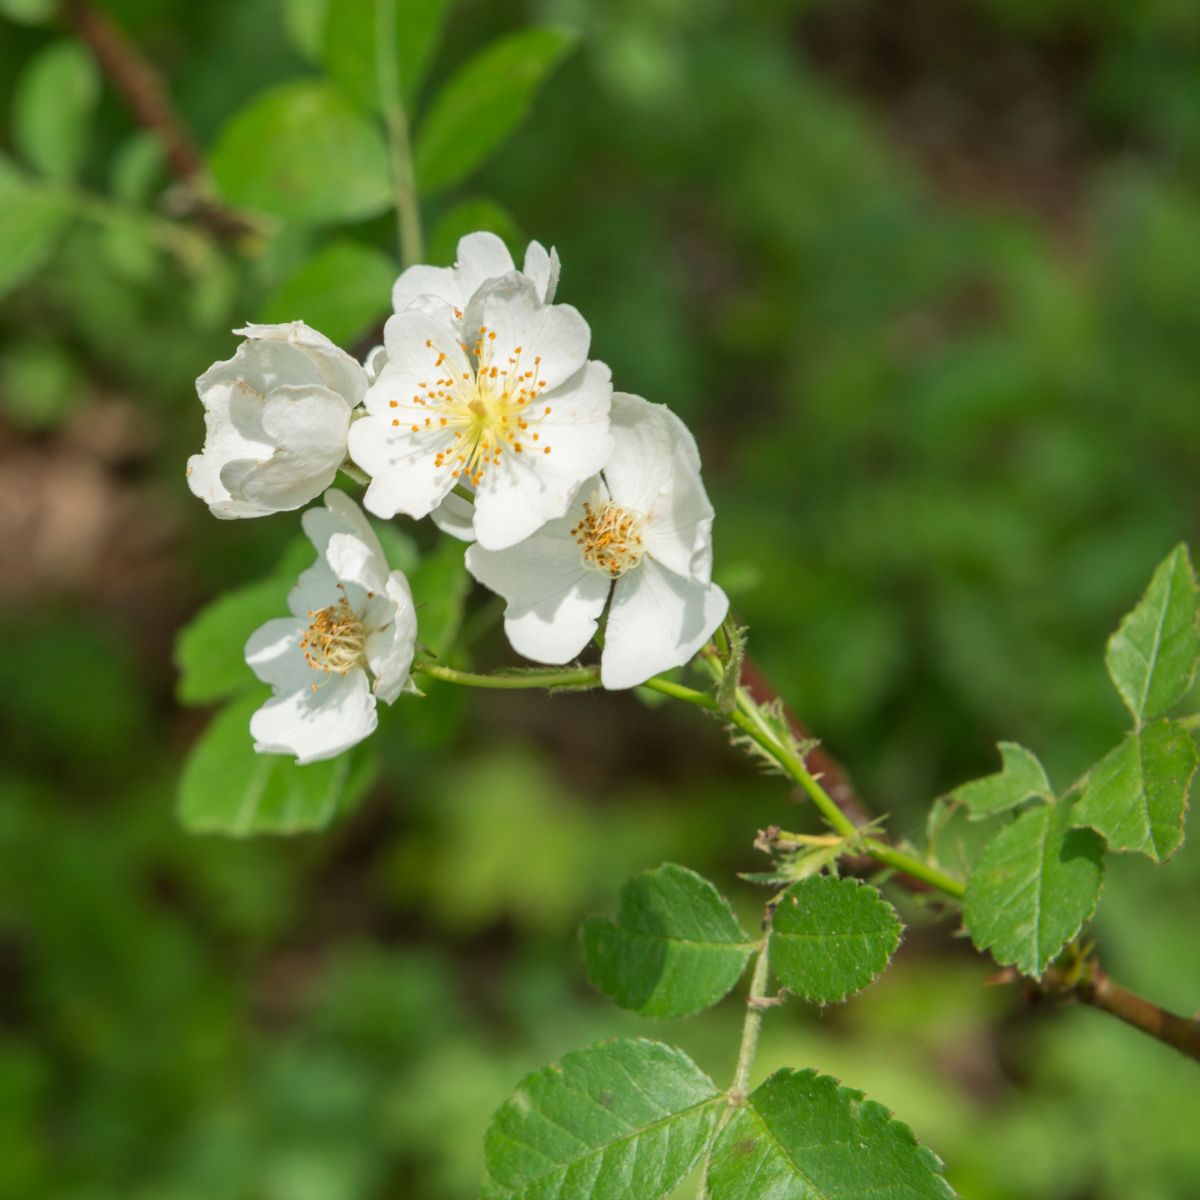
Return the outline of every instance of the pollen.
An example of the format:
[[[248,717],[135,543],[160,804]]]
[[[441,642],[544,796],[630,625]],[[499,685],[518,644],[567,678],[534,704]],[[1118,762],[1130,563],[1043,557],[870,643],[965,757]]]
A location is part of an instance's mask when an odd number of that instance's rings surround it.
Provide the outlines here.
[[[640,564],[644,555],[643,518],[640,513],[595,496],[592,500],[583,502],[584,516],[571,532],[581,551],[585,566],[616,579]]]
[[[310,623],[299,643],[310,668],[324,673],[345,676],[351,670],[366,665],[366,631],[361,619],[352,607],[344,593],[337,602],[319,610],[309,612]],[[344,591],[343,584],[337,586]]]

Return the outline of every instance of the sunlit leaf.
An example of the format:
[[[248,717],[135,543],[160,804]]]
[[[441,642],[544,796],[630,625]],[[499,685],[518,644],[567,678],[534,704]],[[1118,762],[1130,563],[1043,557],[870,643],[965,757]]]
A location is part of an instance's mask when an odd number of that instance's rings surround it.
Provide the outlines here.
[[[594,917],[584,924],[581,935],[584,956],[591,982],[618,1004],[646,1016],[665,1018],[691,1015],[720,1001],[740,978],[753,947],[725,900],[711,883],[681,865],[667,864],[633,878],[622,888],[616,920]]]
[[[854,880],[817,875],[793,884],[780,898],[772,920],[769,963],[782,986],[810,1001],[835,1004],[867,986],[886,966],[899,942],[902,927],[894,910],[875,887]]]
[[[660,1043],[642,1040],[616,1040],[573,1052],[556,1064],[528,1076],[495,1115],[485,1138],[484,1200],[663,1200],[685,1178],[707,1146],[726,1098],[684,1053]]]
[[[567,31],[548,27],[525,30],[495,42],[463,66],[438,93],[419,128],[416,143],[416,176],[423,192],[441,190],[461,181],[484,161],[526,117],[539,84],[575,43],[575,36]]]
[[[1113,684],[1138,723],[1161,715],[1179,700],[1190,685],[1200,654],[1200,629],[1197,624],[1200,596],[1187,547],[1180,543],[1158,567],[1142,597],[1108,641],[1106,661]]]
[[[13,141],[27,162],[52,179],[67,180],[76,174],[91,143],[89,135],[92,114],[100,92],[99,74],[91,55],[81,43],[66,39],[51,44],[38,54],[21,73],[12,102]]]
[[[963,923],[978,949],[991,952],[1000,964],[1013,965],[1024,974],[1037,977],[1093,914],[1102,884],[1104,845],[1091,829],[1071,829],[1072,812],[1067,804],[1044,804],[1024,812],[998,834],[977,861],[970,876],[964,901]]]
[[[1184,839],[1184,820],[1190,786],[1199,761],[1192,733],[1167,720],[1160,720],[1129,734],[1121,744],[1090,771],[1081,797],[1071,816],[1075,825],[1093,828],[1103,836],[1110,851],[1139,851],[1159,863],[1171,857]]]
[[[948,1200],[955,1195],[942,1175],[939,1158],[918,1143],[909,1128],[893,1118],[883,1106],[815,1071],[781,1070],[770,1077],[738,1107],[717,1138],[707,1179],[710,1200],[862,1200]]]

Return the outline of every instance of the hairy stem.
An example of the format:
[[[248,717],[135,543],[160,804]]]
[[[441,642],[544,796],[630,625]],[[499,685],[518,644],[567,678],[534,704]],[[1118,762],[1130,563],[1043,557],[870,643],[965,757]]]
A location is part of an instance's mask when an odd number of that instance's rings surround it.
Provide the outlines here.
[[[407,267],[419,262],[423,256],[423,237],[418,196],[413,166],[408,119],[403,99],[396,58],[396,0],[376,0],[376,59],[381,107],[387,131],[396,210],[398,243],[402,265]]]
[[[767,1004],[767,987],[769,975],[769,936],[765,936],[761,949],[756,960],[747,997],[747,1007],[734,1077],[728,1093],[734,1103],[741,1103],[748,1093],[750,1077],[757,1051],[764,1011]],[[764,933],[769,933],[769,916]]]

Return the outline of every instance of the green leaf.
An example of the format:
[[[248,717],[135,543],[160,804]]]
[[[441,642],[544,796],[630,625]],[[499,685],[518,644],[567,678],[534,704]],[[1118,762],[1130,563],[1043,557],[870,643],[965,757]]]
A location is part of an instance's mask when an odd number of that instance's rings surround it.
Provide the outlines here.
[[[384,141],[374,124],[330,85],[310,80],[281,85],[261,93],[224,126],[209,160],[212,172],[225,197],[233,204],[289,220],[319,222],[353,221],[376,215],[391,205],[390,173]]]
[[[1064,804],[1046,804],[1024,811],[989,844],[971,872],[964,900],[963,923],[978,949],[989,950],[1001,965],[1015,965],[1023,974],[1037,977],[1094,912],[1102,882],[1104,845],[1091,829],[1071,829],[1071,807]]]
[[[58,12],[59,5],[57,0],[0,0],[0,14],[15,23],[32,25],[46,23],[52,20]]]
[[[4,158],[0,158],[0,264],[0,295],[15,288],[35,273],[52,253],[64,228],[71,218],[72,209],[68,198],[58,192],[29,184]]]
[[[863,1099],[863,1093],[840,1086],[835,1079],[811,1071],[779,1070],[758,1088],[734,1112],[716,1140],[707,1179],[709,1200],[862,1200],[949,1200],[955,1195],[941,1173],[941,1163],[933,1152],[919,1145],[910,1129],[895,1119],[881,1104]]]
[[[720,1001],[741,977],[753,946],[736,920],[726,899],[706,879],[682,866],[667,864],[633,878],[621,890],[617,919],[591,918],[582,927],[581,938],[585,963],[593,984],[618,1004],[643,1016],[664,1018],[689,1016]]]
[[[453,186],[478,167],[527,116],[536,90],[548,73],[575,43],[575,35],[561,29],[542,27],[515,33],[492,44],[462,67],[438,94],[420,127],[416,143],[415,167],[418,186],[426,193]]]
[[[343,239],[334,241],[320,250],[279,286],[265,301],[260,317],[263,322],[276,323],[302,319],[337,343],[351,343],[375,326],[391,309],[391,289],[399,269],[388,255],[359,243]]]
[[[215,717],[193,748],[182,773],[177,809],[183,826],[192,833],[216,833],[239,837],[263,834],[291,834],[324,829],[341,813],[348,811],[372,783],[378,764],[373,750],[363,745],[334,759],[298,767],[291,757],[255,753],[249,730],[250,716],[270,693],[261,687],[234,701]]]
[[[322,34],[321,55],[326,72],[350,98],[370,109],[381,109],[378,54],[378,35],[381,17],[384,26],[391,25],[394,40],[390,50],[404,104],[411,110],[439,41],[452,0],[340,0],[329,6]],[[385,5],[393,9],[389,17]]]
[[[529,1075],[494,1116],[485,1139],[483,1200],[662,1200],[685,1178],[707,1146],[726,1100],[707,1076],[682,1052],[657,1042],[630,1039],[611,1041],[570,1053],[558,1064]]]
[[[410,584],[417,609],[419,642],[436,656],[445,655],[450,649],[460,629],[465,601],[471,587],[471,578],[465,569],[465,548],[462,542],[446,536],[420,562],[410,573]]]
[[[866,987],[887,965],[900,940],[901,925],[896,913],[876,888],[852,879],[840,879],[830,876],[814,876],[795,883],[782,894],[773,914],[770,941],[770,964],[781,985],[804,999],[824,1004],[839,1002]]]
[[[1075,826],[1087,826],[1102,834],[1110,851],[1139,851],[1159,863],[1169,859],[1182,843],[1189,789],[1198,764],[1196,745],[1189,731],[1165,719],[1129,733],[1123,742],[1088,773],[1081,798],[1071,814]]]
[[[50,45],[33,58],[19,78],[13,99],[13,142],[29,163],[54,180],[67,180],[75,176],[91,143],[89,133],[92,114],[101,91],[98,72],[91,56],[82,44],[67,38]]]
[[[445,214],[435,227],[429,239],[428,258],[431,264],[450,265],[455,261],[458,241],[465,235],[475,231],[491,231],[501,238],[512,252],[523,245],[524,239],[515,218],[502,206],[490,200],[478,198],[464,201]]]
[[[979,820],[1016,807],[1028,800],[1039,796],[1053,801],[1054,794],[1043,767],[1034,754],[1016,743],[1001,741],[998,745],[1002,761],[1002,768],[998,773],[964,784],[950,793],[953,798],[966,807],[972,820]]]
[[[163,178],[164,156],[162,146],[158,138],[148,132],[139,132],[125,140],[111,158],[109,174],[113,195],[130,205],[139,206],[145,205]]]
[[[282,13],[283,25],[289,40],[302,57],[313,63],[320,61],[329,0],[282,0]]]
[[[1200,630],[1198,626],[1198,588],[1186,545],[1179,544],[1157,568],[1143,596],[1108,641],[1106,661],[1114,686],[1138,723],[1155,718],[1174,706],[1190,685],[1200,654]]]

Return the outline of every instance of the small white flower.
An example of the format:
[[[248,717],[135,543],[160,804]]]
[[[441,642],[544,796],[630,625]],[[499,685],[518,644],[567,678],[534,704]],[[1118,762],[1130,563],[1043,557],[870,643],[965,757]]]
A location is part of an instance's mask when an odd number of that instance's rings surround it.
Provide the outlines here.
[[[328,487],[345,457],[351,413],[365,395],[368,377],[359,363],[318,332],[299,321],[280,325],[251,324],[235,332],[246,338],[231,359],[215,364],[197,380],[197,390],[205,409],[206,437],[203,453],[190,457],[187,469],[189,487],[220,518],[254,517],[301,507]]]
[[[377,726],[376,700],[392,703],[408,683],[418,627],[408,581],[401,570],[389,572],[380,543],[360,509],[343,493],[333,488],[325,493],[325,507],[306,510],[302,526],[319,553],[315,564],[302,573],[287,602],[293,616],[268,621],[248,639],[245,658],[260,679],[272,685],[274,695],[251,717],[250,728],[258,752],[294,754],[301,764],[335,756],[368,736]]]
[[[437,268],[425,265],[416,265],[404,271],[393,286],[393,309],[398,313],[416,307],[440,313],[448,307],[460,322],[471,298],[486,281],[515,272],[514,262],[504,242],[494,233],[480,231],[465,236],[458,242],[456,264],[449,268]],[[522,272],[532,283],[541,303],[552,303],[559,276],[560,265],[556,250],[547,251],[538,242],[531,242],[527,248]]]
[[[521,541],[546,521],[563,515],[580,484],[599,470],[610,452],[611,373],[604,364],[587,360],[591,332],[580,314],[570,306],[544,304],[532,280],[516,271],[485,283],[468,301],[462,334],[451,316],[414,309],[391,316],[385,328],[386,363],[366,395],[367,416],[355,421],[348,436],[352,458],[372,479],[363,501],[368,510],[386,519],[400,512],[419,519],[435,510],[459,482],[474,489],[474,536],[487,548],[501,549]]]
[[[666,408],[627,394],[615,393],[612,408],[613,452],[601,478],[584,487],[567,515],[546,524],[521,544],[500,551],[473,544],[465,559],[472,576],[506,599],[505,630],[513,647],[525,658],[558,665],[574,658],[590,640],[612,591],[601,660],[601,681],[607,689],[627,688],[690,660],[724,619],[729,601],[711,580],[713,511],[702,485],[697,445],[682,422]]]

